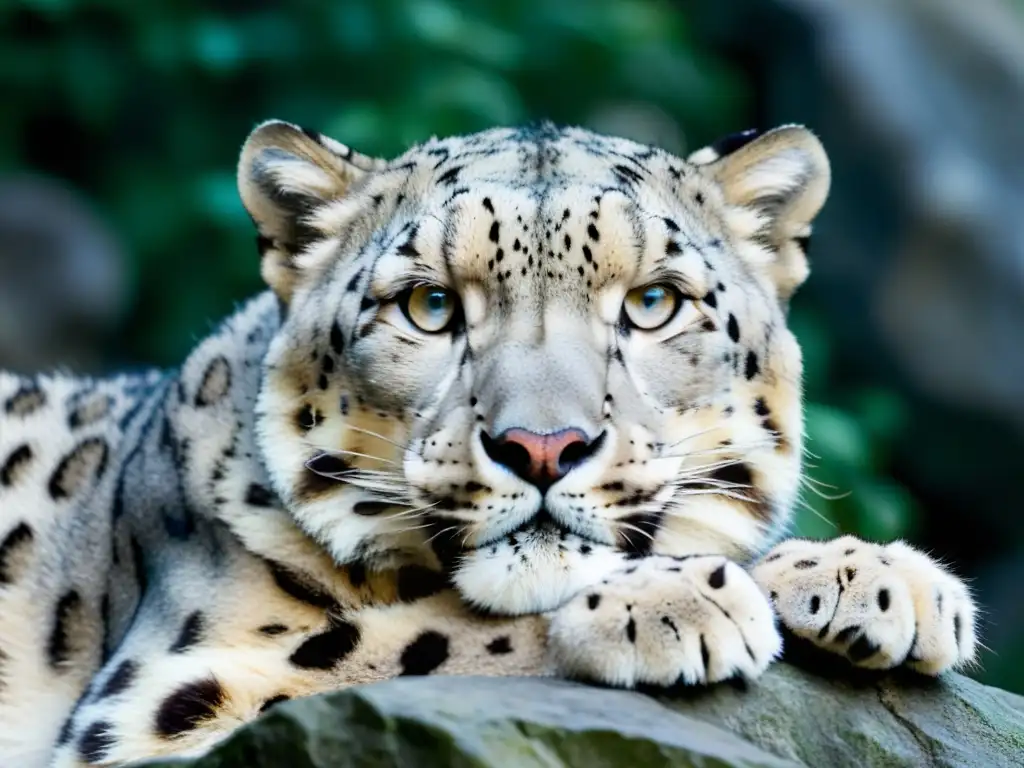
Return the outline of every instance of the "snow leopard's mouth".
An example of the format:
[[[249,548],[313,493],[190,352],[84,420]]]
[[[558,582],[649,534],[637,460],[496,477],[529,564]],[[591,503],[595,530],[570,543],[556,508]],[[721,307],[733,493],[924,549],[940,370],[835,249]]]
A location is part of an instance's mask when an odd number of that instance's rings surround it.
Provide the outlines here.
[[[523,534],[542,534],[546,533],[556,535],[560,539],[564,540],[571,536],[575,538],[598,544],[605,543],[588,535],[572,526],[565,525],[553,516],[546,506],[542,506],[534,516],[522,523],[514,529],[498,538],[506,538],[513,537]],[[474,548],[477,549],[482,548],[486,543]]]
[[[606,545],[607,542],[596,539],[559,522],[545,506],[541,506],[536,513],[514,528],[504,530],[480,540],[471,545],[465,542],[464,534],[449,519],[438,516],[429,516],[429,531],[431,548],[447,570],[454,567],[462,557],[487,550],[502,542],[507,542],[513,546],[524,537],[564,541],[571,539],[588,542],[595,545]]]

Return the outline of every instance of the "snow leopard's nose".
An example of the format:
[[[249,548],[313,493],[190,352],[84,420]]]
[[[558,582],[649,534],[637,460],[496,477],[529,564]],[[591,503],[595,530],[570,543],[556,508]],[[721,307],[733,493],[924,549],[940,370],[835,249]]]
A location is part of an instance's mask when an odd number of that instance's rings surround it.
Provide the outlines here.
[[[485,451],[491,459],[537,487],[542,491],[591,457],[598,449],[604,437],[604,432],[593,440],[581,429],[569,428],[547,434],[541,434],[519,428],[511,428],[492,438],[485,432],[481,432],[481,440]]]

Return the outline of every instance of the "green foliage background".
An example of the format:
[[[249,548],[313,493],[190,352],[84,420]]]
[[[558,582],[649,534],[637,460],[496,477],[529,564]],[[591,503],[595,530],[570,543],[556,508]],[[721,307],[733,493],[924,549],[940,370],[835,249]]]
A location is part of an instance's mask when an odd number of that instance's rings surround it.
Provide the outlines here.
[[[508,0],[457,4],[448,0],[298,0],[291,2],[224,0],[8,0],[0,5],[0,79],[4,108],[0,129],[0,169],[32,169],[67,179],[87,194],[128,245],[132,310],[106,351],[108,364],[174,364],[235,302],[260,289],[253,232],[235,192],[234,165],[241,141],[257,121],[276,116],[316,128],[367,153],[389,155],[427,137],[541,118],[585,124],[600,110],[619,104],[652,104],[680,126],[691,147],[753,123],[751,83],[727,61],[700,44],[682,4],[655,0]],[[905,426],[905,404],[898,393],[837,376],[827,316],[816,309],[813,288],[798,299],[791,318],[806,352],[810,477],[827,499],[808,491],[797,519],[797,532],[816,537],[850,531],[878,539],[917,535],[921,518],[914,499],[888,472],[892,448]]]

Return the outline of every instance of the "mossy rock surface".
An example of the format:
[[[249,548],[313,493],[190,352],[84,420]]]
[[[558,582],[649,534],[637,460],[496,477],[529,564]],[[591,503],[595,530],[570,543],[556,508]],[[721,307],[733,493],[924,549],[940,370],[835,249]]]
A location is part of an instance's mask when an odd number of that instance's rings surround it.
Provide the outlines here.
[[[888,677],[834,680],[781,663],[745,691],[726,686],[678,697],[657,697],[546,679],[441,677],[405,678],[279,704],[202,758],[158,762],[148,765],[205,768],[337,768],[352,766],[411,766],[417,768],[581,767],[590,768],[646,766],[812,766],[1024,766],[1024,699],[952,674],[937,682]]]

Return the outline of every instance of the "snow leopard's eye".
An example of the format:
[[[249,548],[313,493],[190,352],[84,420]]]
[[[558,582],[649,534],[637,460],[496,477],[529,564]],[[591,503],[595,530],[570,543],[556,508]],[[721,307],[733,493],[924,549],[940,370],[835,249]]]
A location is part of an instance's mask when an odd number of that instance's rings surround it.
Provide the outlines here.
[[[459,301],[455,292],[437,285],[424,284],[412,288],[400,297],[399,305],[407,318],[416,328],[427,333],[440,333],[449,329],[459,312]]]
[[[623,309],[624,318],[630,325],[643,330],[656,330],[666,325],[676,314],[684,299],[676,288],[661,282],[635,288],[628,292],[624,300]]]

